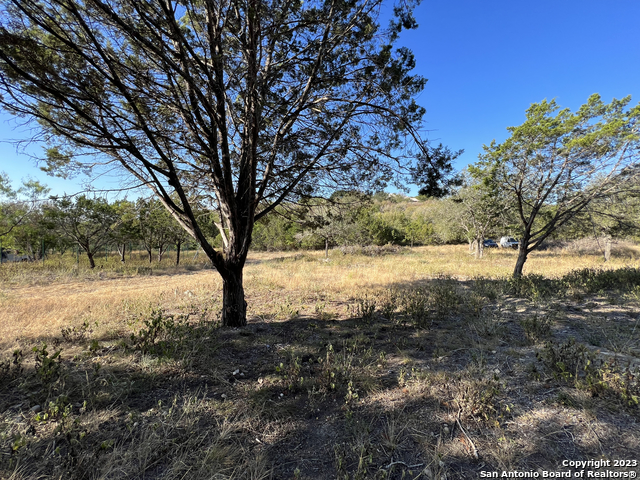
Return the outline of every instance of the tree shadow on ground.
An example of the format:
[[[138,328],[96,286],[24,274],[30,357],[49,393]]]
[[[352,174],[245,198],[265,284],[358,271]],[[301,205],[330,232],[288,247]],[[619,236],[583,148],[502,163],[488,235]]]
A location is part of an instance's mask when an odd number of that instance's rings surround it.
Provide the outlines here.
[[[245,329],[223,329],[209,322],[178,324],[160,321],[153,335],[115,338],[111,334],[69,342],[61,338],[33,338],[34,345],[44,341],[64,350],[59,359],[51,359],[56,347],[48,349],[49,362],[25,359],[22,372],[11,366],[3,373],[0,396],[3,453],[0,470],[8,478],[17,468],[24,478],[230,478],[477,478],[481,471],[557,470],[561,460],[603,455],[629,457],[640,438],[636,411],[621,407],[619,400],[602,403],[570,385],[551,376],[534,357],[540,342],[528,339],[515,311],[508,310],[517,299],[503,297],[503,281],[464,281],[442,278],[426,282],[405,282],[386,287],[398,293],[394,311],[385,302],[395,301],[390,296],[352,298],[351,318],[332,319],[322,315],[298,315],[282,320],[267,316],[251,318]],[[30,409],[37,404],[42,410],[38,415]]]

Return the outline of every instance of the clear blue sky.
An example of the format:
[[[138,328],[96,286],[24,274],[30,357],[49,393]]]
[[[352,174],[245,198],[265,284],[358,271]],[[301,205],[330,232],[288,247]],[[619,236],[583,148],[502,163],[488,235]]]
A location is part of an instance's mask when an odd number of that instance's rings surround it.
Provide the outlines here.
[[[493,140],[502,141],[507,137],[506,127],[521,124],[524,120],[524,112],[531,103],[555,97],[560,105],[575,110],[593,93],[600,93],[605,101],[632,95],[634,105],[640,101],[640,0],[539,0],[527,2],[508,0],[424,0],[415,13],[420,28],[403,34],[400,42],[414,50],[417,63],[416,72],[430,80],[418,100],[426,109],[426,126],[429,138],[436,144],[441,142],[453,149],[465,149],[455,166],[459,169],[476,160],[483,146]],[[0,142],[0,170],[5,171],[15,180],[29,176],[40,179],[51,187],[54,193],[74,193],[80,189],[76,182],[54,179],[41,173],[26,155],[16,155],[14,147]],[[21,133],[13,130],[5,115],[0,115],[0,141],[21,137]]]

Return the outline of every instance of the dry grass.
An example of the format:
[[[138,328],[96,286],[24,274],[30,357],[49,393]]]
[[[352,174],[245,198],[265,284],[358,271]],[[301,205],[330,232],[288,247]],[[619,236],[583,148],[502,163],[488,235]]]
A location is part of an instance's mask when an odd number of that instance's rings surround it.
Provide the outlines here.
[[[218,479],[475,478],[483,471],[557,469],[560,459],[633,458],[640,448],[639,410],[632,397],[640,388],[624,369],[640,361],[640,287],[637,282],[638,248],[626,246],[625,254],[604,265],[598,255],[575,255],[566,249],[532,254],[525,273],[539,275],[517,284],[506,281],[516,259],[513,251],[490,251],[478,261],[463,246],[408,248],[378,256],[344,255],[337,249],[326,262],[322,252],[252,254],[244,272],[250,320],[245,330],[218,329],[221,283],[216,273],[202,265],[179,269],[166,266],[137,276],[122,269],[68,273],[64,261],[46,271],[32,265],[10,266],[1,292],[0,321],[0,478],[213,478]],[[558,364],[571,365],[591,359],[593,366],[574,375]],[[565,276],[576,269],[603,267],[615,271],[608,277],[596,270]],[[37,415],[30,409],[37,404],[44,410]],[[21,348],[22,360],[11,355]]]
[[[54,268],[46,285],[38,281],[43,275],[40,265],[3,265],[2,268],[22,269],[32,273],[16,275],[0,291],[0,349],[5,351],[16,347],[21,342],[57,337],[63,327],[80,325],[86,321],[103,333],[120,331],[129,316],[152,305],[161,305],[169,309],[186,307],[196,299],[213,299],[214,304],[221,294],[221,280],[214,270],[204,269],[205,264],[200,264],[195,271],[175,270],[165,261],[165,266],[152,275],[118,276],[105,268],[98,272],[83,271],[69,276],[57,274]],[[244,273],[250,315],[263,315],[271,312],[270,298],[274,292],[306,311],[324,303],[324,311],[333,314],[344,314],[346,304],[372,290],[416,284],[435,277],[445,275],[461,280],[478,277],[494,279],[506,277],[511,273],[517,253],[511,250],[487,250],[484,258],[476,259],[469,254],[466,246],[404,248],[397,254],[373,257],[362,255],[344,255],[338,250],[333,250],[328,262],[324,261],[322,252],[292,253],[252,253]],[[572,270],[591,267],[618,268],[629,265],[638,265],[639,249],[635,247],[636,257],[614,257],[606,266],[598,255],[576,255],[565,249],[559,252],[534,252],[526,265],[525,274],[537,274],[549,277],[559,277]],[[148,265],[143,259],[138,258],[131,270]],[[55,266],[55,260],[46,260]]]

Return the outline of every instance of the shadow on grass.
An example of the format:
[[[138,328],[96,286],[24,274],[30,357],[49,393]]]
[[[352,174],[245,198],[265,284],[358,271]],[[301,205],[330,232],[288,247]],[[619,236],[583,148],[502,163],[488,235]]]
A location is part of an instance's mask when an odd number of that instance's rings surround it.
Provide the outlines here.
[[[477,478],[480,471],[538,469],[555,470],[563,458],[577,459],[605,455],[630,454],[640,435],[627,410],[611,404],[603,410],[597,400],[572,403],[557,396],[559,389],[570,389],[569,396],[581,394],[564,383],[535,374],[534,342],[526,340],[522,325],[500,312],[508,281],[480,279],[463,282],[442,278],[427,281],[394,284],[374,298],[352,298],[352,319],[332,320],[319,316],[300,316],[280,321],[268,317],[251,319],[245,329],[222,329],[205,322],[176,326],[166,322],[146,341],[108,336],[65,341],[57,339],[63,352],[59,359],[52,358],[56,347],[48,347],[48,362],[33,363],[33,354],[25,352],[24,372],[10,366],[0,381],[0,404],[2,436],[0,470],[5,477],[20,471],[18,478],[311,478]],[[588,272],[572,277],[595,286],[605,281]],[[626,289],[636,281],[635,272],[625,271],[620,284]],[[529,285],[549,290],[546,279],[530,278]],[[67,357],[65,351],[74,349],[80,353]],[[36,339],[53,345],[54,338]],[[43,410],[37,414],[30,409],[37,405]]]

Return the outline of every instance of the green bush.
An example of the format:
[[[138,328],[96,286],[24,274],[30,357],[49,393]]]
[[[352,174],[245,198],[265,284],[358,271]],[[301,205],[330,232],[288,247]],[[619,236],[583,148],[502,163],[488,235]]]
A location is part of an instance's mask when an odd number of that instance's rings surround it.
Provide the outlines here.
[[[633,291],[636,287],[640,285],[640,269],[632,267],[624,267],[624,268],[613,270],[609,270],[594,268],[586,268],[573,271],[562,277],[561,282],[565,289],[569,289],[574,292],[580,291],[586,293],[599,293],[606,290],[610,290]]]
[[[617,358],[604,360],[581,344],[577,343],[573,338],[561,344],[548,342],[541,351],[537,353],[537,357],[556,379],[573,384],[576,388],[585,389],[595,397],[611,397],[618,398],[625,406],[637,408],[640,404],[640,370],[621,365]]]

